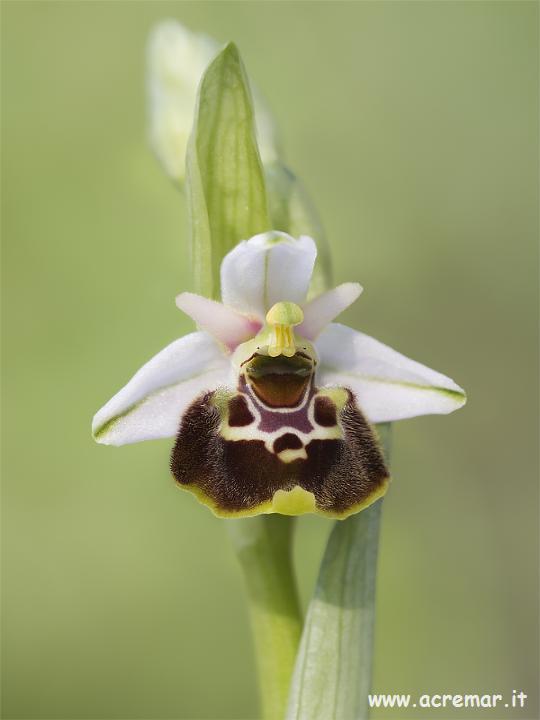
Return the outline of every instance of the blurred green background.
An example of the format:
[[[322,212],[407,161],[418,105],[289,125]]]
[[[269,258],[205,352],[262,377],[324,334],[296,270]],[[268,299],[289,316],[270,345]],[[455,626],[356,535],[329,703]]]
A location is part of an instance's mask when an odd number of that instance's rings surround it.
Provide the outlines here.
[[[257,711],[253,663],[241,578],[221,523],[169,478],[167,440],[117,449],[97,446],[90,437],[90,417],[144,361],[191,326],[174,307],[174,295],[189,285],[185,201],[164,176],[145,142],[144,49],[151,24],[167,16],[239,46],[251,76],[264,93],[280,122],[289,163],[305,181],[323,217],[335,256],[335,281],[360,280],[366,292],[344,320],[450,376],[468,389],[469,405],[453,416],[421,418],[395,425],[393,459],[394,482],[385,502],[378,593],[374,687],[381,692],[506,692],[523,689],[530,697],[526,710],[481,711],[483,717],[538,718],[535,684],[538,673],[537,318],[538,4],[533,2],[286,2],[2,2],[2,173],[4,285],[3,519],[3,717],[15,719],[254,718]],[[310,517],[299,520],[296,555],[303,600],[307,604],[330,523]],[[378,718],[406,717],[405,711],[378,711]]]

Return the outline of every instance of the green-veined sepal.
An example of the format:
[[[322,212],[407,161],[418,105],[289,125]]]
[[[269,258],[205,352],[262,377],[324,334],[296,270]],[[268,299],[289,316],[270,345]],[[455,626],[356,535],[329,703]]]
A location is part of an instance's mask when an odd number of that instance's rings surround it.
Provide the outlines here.
[[[217,56],[204,72],[199,89],[193,129],[187,152],[187,189],[191,223],[192,256],[195,281],[200,293],[215,298],[219,297],[220,264],[226,254],[238,243],[271,228],[263,170],[257,146],[253,109],[248,80],[236,46],[230,42]]]

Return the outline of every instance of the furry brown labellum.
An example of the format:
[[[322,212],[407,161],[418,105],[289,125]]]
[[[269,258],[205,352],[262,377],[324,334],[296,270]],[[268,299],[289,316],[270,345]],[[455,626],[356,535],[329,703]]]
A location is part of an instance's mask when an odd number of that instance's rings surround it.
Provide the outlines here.
[[[268,512],[277,512],[293,515],[312,512],[341,519],[366,507],[386,492],[389,476],[375,434],[359,409],[352,393],[344,388],[316,388],[315,383],[315,360],[305,353],[297,350],[294,355],[273,357],[257,352],[242,364],[237,389],[208,392],[196,399],[184,414],[171,457],[171,470],[179,485],[191,491],[219,516],[245,516]]]

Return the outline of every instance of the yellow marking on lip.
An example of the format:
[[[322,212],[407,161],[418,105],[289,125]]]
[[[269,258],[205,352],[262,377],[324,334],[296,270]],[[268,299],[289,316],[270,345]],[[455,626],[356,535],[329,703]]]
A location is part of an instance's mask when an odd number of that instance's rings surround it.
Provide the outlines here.
[[[349,398],[349,392],[345,388],[337,387],[324,387],[319,389],[317,395],[320,397],[327,397],[331,399],[334,403],[339,413],[343,409]]]
[[[341,512],[327,511],[316,506],[314,494],[297,485],[291,490],[287,491],[280,489],[276,491],[270,501],[264,501],[249,508],[238,510],[232,510],[221,507],[200,488],[192,484],[176,484],[179,488],[191,492],[199,502],[207,506],[217,517],[226,518],[237,518],[255,516],[255,515],[276,513],[293,516],[312,513],[338,520],[344,520],[349,516],[365,509],[385,494],[391,478],[386,478],[378,488],[362,501],[352,505]]]
[[[276,454],[282,462],[287,463],[291,462],[297,459],[307,459],[307,454],[305,447],[292,449],[288,448]]]
[[[314,494],[296,485],[292,490],[288,491],[280,489],[275,492],[272,499],[271,512],[279,513],[285,515],[292,515],[292,516],[316,512],[315,499]]]

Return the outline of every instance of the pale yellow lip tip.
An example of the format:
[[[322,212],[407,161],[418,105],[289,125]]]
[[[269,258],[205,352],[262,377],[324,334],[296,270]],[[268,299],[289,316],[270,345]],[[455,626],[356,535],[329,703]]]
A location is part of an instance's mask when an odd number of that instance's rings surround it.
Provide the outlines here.
[[[269,512],[293,516],[316,512],[315,499],[315,495],[297,485],[291,490],[287,491],[280,489],[274,493],[271,506]]]

